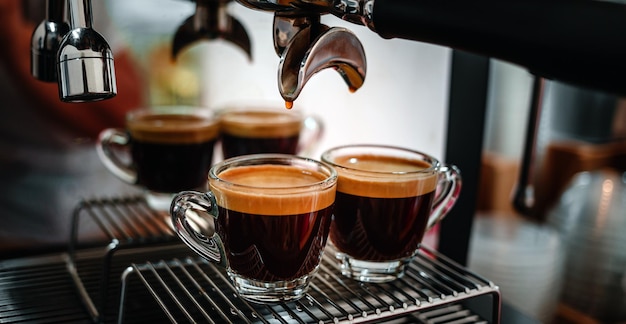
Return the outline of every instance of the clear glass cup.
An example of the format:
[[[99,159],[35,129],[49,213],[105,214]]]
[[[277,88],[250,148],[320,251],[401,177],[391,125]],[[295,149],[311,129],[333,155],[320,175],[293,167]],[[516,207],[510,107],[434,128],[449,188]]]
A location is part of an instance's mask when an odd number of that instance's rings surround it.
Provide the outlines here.
[[[413,259],[419,248],[425,233],[444,217],[454,204],[460,193],[461,185],[460,171],[454,165],[444,165],[431,156],[420,152],[398,147],[375,145],[349,145],[333,148],[322,153],[322,160],[335,168],[339,176],[336,197],[334,218],[330,233],[330,241],[337,251],[336,256],[341,265],[342,274],[360,281],[369,282],[387,282],[401,277],[404,273],[406,265]]]
[[[294,154],[308,156],[316,147],[324,133],[324,125],[320,119],[312,115],[306,115],[298,111],[287,110],[280,104],[272,105],[268,103],[260,103],[256,104],[234,104],[218,111],[221,124],[221,151],[224,158],[229,158],[242,155],[268,153]]]
[[[326,244],[331,221],[336,189],[337,172],[329,165],[307,158],[278,154],[260,154],[231,158],[215,165],[209,172],[209,190],[205,192],[189,191],[179,193],[174,199],[170,210],[175,230],[184,243],[201,256],[208,260],[224,266],[237,291],[241,297],[254,302],[275,302],[299,299],[304,296],[311,280],[318,268]]]
[[[201,108],[181,106],[164,106],[132,111],[127,114],[125,128],[111,128],[103,130],[100,134],[96,146],[99,157],[107,169],[120,179],[143,189],[147,203],[156,210],[168,210],[173,196],[180,191],[206,189],[208,169],[212,166],[214,147],[219,135],[219,122],[210,111]]]

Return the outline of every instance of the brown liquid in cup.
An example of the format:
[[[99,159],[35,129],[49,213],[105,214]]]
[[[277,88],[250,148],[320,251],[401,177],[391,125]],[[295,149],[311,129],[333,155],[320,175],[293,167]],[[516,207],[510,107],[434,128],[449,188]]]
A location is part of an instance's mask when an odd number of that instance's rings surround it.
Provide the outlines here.
[[[224,113],[221,118],[222,136],[221,135],[223,154],[225,158],[249,154],[264,153],[273,153],[296,154],[297,147],[299,142],[300,132],[302,125],[302,117],[296,113],[285,111],[249,110],[243,110],[239,111],[235,110],[230,112]]]
[[[387,175],[380,173],[375,176],[338,169],[339,176],[335,206],[335,218],[331,226],[330,239],[339,250],[359,260],[376,261],[388,261],[406,258],[414,254],[423,238],[435,193],[437,178],[435,172],[428,172],[418,175]],[[429,168],[430,164],[423,161],[369,155],[338,157],[333,163],[355,169],[383,172],[410,172]]]
[[[202,187],[206,182],[206,176],[211,166],[214,146],[219,133],[219,124],[214,120],[194,115],[173,115],[169,114],[157,115],[139,115],[127,122],[127,129],[130,134],[132,162],[137,172],[137,183],[153,191],[167,193],[193,189]]]
[[[231,168],[218,175],[222,180],[242,185],[267,187],[269,191],[283,188],[284,192],[267,194],[232,190],[226,183],[212,179],[210,183],[211,191],[215,194],[219,210],[217,230],[223,241],[229,265],[233,272],[248,278],[264,281],[292,280],[307,274],[314,270],[319,263],[326,242],[331,220],[334,198],[334,191],[330,189],[319,191],[306,191],[298,193],[298,189],[285,189],[300,185],[305,186],[322,181],[327,177],[323,174],[302,170],[294,166],[276,165],[262,165]]]

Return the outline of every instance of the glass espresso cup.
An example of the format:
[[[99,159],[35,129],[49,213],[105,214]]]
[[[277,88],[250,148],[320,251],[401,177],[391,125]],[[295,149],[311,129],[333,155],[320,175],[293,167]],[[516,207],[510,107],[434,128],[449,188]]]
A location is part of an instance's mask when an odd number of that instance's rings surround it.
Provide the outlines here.
[[[311,116],[306,116],[297,111],[287,110],[279,105],[272,106],[266,105],[255,105],[225,108],[219,113],[221,124],[221,145],[224,158],[251,154],[268,153],[295,154],[307,155],[319,141],[323,134],[323,124],[318,118]]]
[[[311,280],[318,268],[326,243],[331,221],[336,189],[337,173],[332,167],[317,161],[292,155],[272,154],[260,154],[231,158],[215,165],[209,172],[209,192],[188,191],[179,193],[173,200],[170,212],[175,230],[183,242],[205,259],[223,265],[240,296],[253,302],[274,302],[298,299],[304,296]]]
[[[433,157],[420,152],[397,147],[373,145],[349,145],[331,149],[323,153],[322,160],[335,168],[339,176],[336,197],[334,218],[330,233],[330,241],[338,252],[336,256],[340,263],[343,275],[363,282],[386,282],[401,277],[404,273],[406,265],[412,260],[419,248],[425,233],[444,217],[459,196],[461,185],[461,175],[454,165],[443,165]]]
[[[125,129],[111,128],[103,130],[100,134],[96,146],[99,157],[105,166],[115,175],[127,183],[139,186],[145,190],[147,203],[153,208],[159,210],[168,210],[174,194],[185,190],[206,189],[208,172],[212,163],[214,147],[219,135],[219,121],[207,110],[191,107],[159,107],[132,111],[127,114]]]

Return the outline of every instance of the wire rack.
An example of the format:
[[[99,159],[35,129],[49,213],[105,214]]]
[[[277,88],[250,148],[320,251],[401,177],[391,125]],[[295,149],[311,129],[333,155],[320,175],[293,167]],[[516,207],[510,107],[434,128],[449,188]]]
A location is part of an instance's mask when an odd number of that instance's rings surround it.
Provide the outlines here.
[[[38,323],[91,324],[93,320],[85,310],[78,295],[74,288],[69,274],[66,270],[66,254],[55,254],[0,261],[0,323]],[[462,305],[454,304],[441,307],[434,307],[396,319],[384,322],[393,324],[408,323],[480,323],[479,317]],[[129,300],[128,304],[131,308],[131,316],[125,318],[124,323],[167,323],[171,322],[155,303],[153,298],[148,294],[146,298]],[[135,295],[145,292],[145,287],[136,280],[137,287],[128,286],[127,290]],[[92,259],[81,251],[79,256],[82,262],[94,261],[94,265],[100,264],[100,260]],[[105,323],[115,323],[119,319],[115,316],[110,318]],[[179,318],[178,321],[184,321],[186,318]],[[214,322],[221,322],[219,318]]]
[[[386,284],[366,284],[342,277],[331,246],[326,249],[323,260],[306,296],[295,302],[268,304],[249,303],[238,297],[224,269],[198,257],[177,239],[170,225],[167,213],[151,210],[140,196],[124,198],[85,200],[75,209],[71,242],[67,260],[67,267],[83,303],[94,322],[108,322],[115,319],[120,323],[144,322],[152,317],[151,322],[238,323],[358,323],[392,321],[400,323],[499,323],[501,300],[498,287],[490,281],[460,266],[453,261],[433,250],[423,247],[402,278]],[[106,244],[92,248],[89,258],[84,258],[83,246],[92,246],[80,236],[82,230],[90,227],[90,221],[104,234]],[[152,309],[147,316],[145,308]]]
[[[295,302],[268,304],[249,303],[239,298],[227,275],[223,269],[201,259],[189,258],[134,264],[127,268],[122,278],[121,308],[119,322],[123,322],[127,313],[133,314],[127,310],[127,299],[132,300],[131,294],[124,289],[134,281],[140,281],[171,322],[182,320],[186,322],[229,323],[349,323],[378,322],[473,298],[486,297],[485,303],[491,303],[491,316],[486,318],[473,314],[474,322],[498,322],[500,297],[497,287],[492,283],[457,266],[451,261],[433,251],[422,249],[403,278],[387,284],[366,284],[342,277],[330,250],[328,250],[306,296]]]
[[[133,262],[143,262],[157,258],[180,256],[189,252],[179,242],[169,222],[169,215],[165,212],[151,209],[141,196],[84,199],[74,209],[68,257],[67,268],[87,310],[95,322],[103,322],[110,316],[116,317],[118,307],[117,302],[119,294],[119,279],[123,269]],[[88,258],[78,258],[79,252],[87,248],[91,249]],[[93,259],[101,261],[94,264]]]

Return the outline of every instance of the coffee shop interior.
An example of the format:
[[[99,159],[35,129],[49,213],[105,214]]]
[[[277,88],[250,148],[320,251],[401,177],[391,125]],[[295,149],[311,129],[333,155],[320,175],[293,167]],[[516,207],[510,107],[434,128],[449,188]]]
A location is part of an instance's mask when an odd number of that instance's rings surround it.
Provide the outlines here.
[[[67,0],[20,0],[19,7],[39,21],[50,18],[52,2],[91,8],[94,29],[104,36],[113,53],[118,97],[133,91],[142,96],[128,108],[191,107],[216,113],[237,106],[274,106],[283,110],[288,101],[318,133],[299,155],[317,160],[331,147],[354,144],[390,145],[420,151],[459,168],[462,176],[461,194],[446,217],[426,233],[416,259],[403,279],[379,285],[342,278],[326,256],[304,300],[259,306],[241,301],[230,287],[223,271],[198,257],[175,236],[166,211],[151,211],[138,188],[113,175],[99,158],[94,136],[75,137],[63,146],[54,141],[72,134],[41,122],[50,116],[39,109],[18,111],[26,97],[38,95],[20,89],[8,61],[11,55],[0,55],[1,109],[6,117],[0,123],[0,183],[8,188],[0,190],[0,220],[8,226],[0,231],[0,322],[71,323],[118,322],[299,323],[626,323],[626,143],[626,87],[619,74],[626,71],[621,47],[603,43],[625,41],[626,32],[595,35],[566,18],[558,37],[553,47],[519,36],[524,28],[534,32],[539,26],[512,28],[498,19],[481,24],[469,18],[450,23],[472,9],[455,0],[444,6],[449,16],[429,25],[429,17],[415,16],[415,28],[442,30],[417,36],[381,31],[333,14],[322,14],[317,24],[336,32],[325,42],[310,39],[301,66],[321,47],[319,60],[327,63],[305,73],[296,71],[297,93],[284,91],[284,77],[275,14],[281,3],[303,3],[315,7],[317,2],[241,0]],[[607,30],[626,26],[626,21],[614,24],[615,7],[605,20],[581,4],[580,18],[606,22]],[[117,62],[123,50],[137,76],[134,83],[121,81],[127,67]],[[59,200],[52,219],[27,218]],[[511,0],[521,14],[541,2]],[[158,225],[135,225],[135,218],[158,218]],[[494,33],[464,30],[463,22],[473,23]],[[477,4],[504,11],[499,1],[483,0]],[[218,142],[212,157],[214,164],[224,160]],[[90,109],[91,102],[67,104],[74,110]],[[79,169],[71,172],[48,170],[58,164]],[[528,56],[513,54],[520,45],[532,48]],[[569,1],[556,1],[552,10],[568,7]],[[40,159],[34,163],[19,164],[22,159]],[[82,174],[79,181],[65,179],[74,174]],[[580,76],[569,67],[580,64]],[[341,59],[361,50],[364,55]],[[24,131],[43,134],[15,136]],[[7,6],[0,3],[0,19]],[[19,214],[22,204],[32,207]],[[119,126],[111,122],[101,129]],[[570,34],[564,28],[576,26]]]

